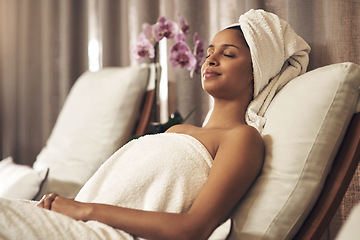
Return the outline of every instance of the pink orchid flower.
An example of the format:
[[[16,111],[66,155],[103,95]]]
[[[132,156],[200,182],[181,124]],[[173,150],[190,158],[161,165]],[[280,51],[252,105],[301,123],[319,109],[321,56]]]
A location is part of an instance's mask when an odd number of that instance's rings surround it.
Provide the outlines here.
[[[169,60],[173,68],[174,67],[180,66],[181,68],[185,68],[190,71],[191,70],[195,67],[196,63],[196,58],[195,58],[187,44],[183,41],[179,41],[174,44],[170,50],[170,53]]]
[[[194,54],[197,56],[201,57],[201,58],[205,56],[205,40],[200,38],[199,37],[197,32],[195,32],[193,37],[194,47]]]
[[[153,34],[153,26],[147,23],[144,23],[142,26],[142,32],[147,39],[153,44],[156,42],[155,38]]]
[[[190,26],[188,24],[186,20],[182,15],[178,14],[179,23],[181,31],[186,35],[188,35],[190,32]]]
[[[177,33],[178,28],[177,24],[174,22],[170,20],[168,20],[164,17],[159,17],[157,22],[153,27],[153,33],[155,37],[156,41],[159,41],[165,37],[166,38],[174,38],[176,31]]]
[[[194,70],[197,74],[201,69],[201,67],[203,60],[203,59],[205,55],[205,42],[203,39],[199,38],[198,33],[196,32],[193,37],[194,46],[194,50],[193,54],[195,55],[196,60],[196,64]]]
[[[174,38],[175,42],[171,48],[169,58],[170,64],[174,67],[180,66],[182,68],[187,68],[190,72],[190,76],[193,77],[194,72],[198,73],[200,71],[205,53],[205,41],[198,36],[196,32],[193,37],[194,48],[192,52],[185,40],[190,31],[190,28],[186,20],[182,15],[178,14],[179,26],[174,22],[163,17],[159,17],[156,23],[153,26],[145,22],[142,27],[142,31],[136,44],[132,49],[132,53],[138,62],[142,61],[145,57],[154,58],[159,41],[164,38]]]
[[[138,40],[136,44],[132,49],[132,53],[135,58],[136,61],[138,62],[142,61],[145,57],[154,58],[155,56],[155,52],[154,47],[144,33],[141,33]]]
[[[175,42],[185,42],[186,37],[183,33],[179,33],[175,35],[174,38]]]

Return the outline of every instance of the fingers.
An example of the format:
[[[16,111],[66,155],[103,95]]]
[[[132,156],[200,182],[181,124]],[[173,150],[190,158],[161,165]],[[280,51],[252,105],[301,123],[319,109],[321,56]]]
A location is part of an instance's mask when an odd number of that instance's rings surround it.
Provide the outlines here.
[[[51,210],[51,206],[56,197],[58,197],[58,194],[54,193],[49,193],[51,194],[45,194],[38,204],[38,206],[46,209]]]

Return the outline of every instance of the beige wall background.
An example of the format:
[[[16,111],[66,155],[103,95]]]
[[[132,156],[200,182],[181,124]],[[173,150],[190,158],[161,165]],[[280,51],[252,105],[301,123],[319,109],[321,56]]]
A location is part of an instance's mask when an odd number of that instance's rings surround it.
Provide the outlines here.
[[[360,0],[185,0],[53,0],[0,0],[0,91],[1,153],[3,158],[12,154],[17,162],[31,165],[47,140],[58,114],[73,83],[81,73],[88,69],[88,43],[90,38],[96,38],[103,49],[99,60],[100,66],[127,66],[134,63],[128,51],[136,39],[144,22],[155,23],[160,14],[177,21],[176,15],[178,12],[185,16],[191,27],[192,33],[197,31],[201,37],[209,41],[214,34],[222,28],[236,21],[241,14],[252,8],[261,8],[277,14],[288,22],[312,47],[309,70],[333,63],[348,61],[360,64]],[[194,106],[198,107],[189,122],[197,125],[201,124],[209,108],[209,99],[201,90],[199,75],[191,78],[186,70],[169,68],[168,78],[169,84],[169,113],[178,110],[185,116]],[[332,239],[355,203],[359,202],[360,174],[358,169],[340,208],[323,238]]]

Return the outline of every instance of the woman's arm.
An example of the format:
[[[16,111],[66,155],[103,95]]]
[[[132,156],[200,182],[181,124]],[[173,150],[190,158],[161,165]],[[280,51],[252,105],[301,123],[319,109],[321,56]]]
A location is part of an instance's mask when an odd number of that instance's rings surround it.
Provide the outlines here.
[[[192,216],[189,214],[179,214],[155,212],[132,209],[105,204],[89,203],[83,203],[59,196],[53,193],[47,195],[40,201],[39,206],[53,211],[58,212],[78,220],[86,221],[95,220],[106,224],[137,236],[149,239],[201,239],[196,236],[192,237],[182,229],[189,229],[189,226],[192,226],[191,221]]]
[[[68,216],[77,220],[87,221],[94,220],[101,222],[113,227],[143,238],[150,239],[169,239],[173,240],[180,239],[193,240],[206,239],[206,237],[201,237],[201,233],[196,226],[196,215],[187,213],[181,214],[174,213],[156,212],[139,210],[120,207],[106,204],[88,203],[79,202],[72,199],[65,198],[53,193],[47,195],[40,201],[39,206]]]
[[[221,140],[208,178],[201,191],[188,212],[183,214],[178,214],[143,211],[102,204],[82,203],[55,195],[49,195],[40,202],[40,206],[62,213],[76,219],[86,221],[91,220],[95,220],[143,238],[150,239],[207,239],[215,228],[223,221],[227,219],[239,200],[246,192],[259,172],[262,164],[264,151],[263,143],[261,138],[255,129],[247,127],[231,131]]]
[[[208,178],[198,196],[195,200],[188,213],[195,213],[202,221],[204,230],[209,236],[217,226],[229,218],[231,213],[239,201],[247,191],[259,173],[263,164],[264,154],[264,144],[262,138],[255,128],[248,126],[243,126],[230,132],[222,139],[218,149]]]

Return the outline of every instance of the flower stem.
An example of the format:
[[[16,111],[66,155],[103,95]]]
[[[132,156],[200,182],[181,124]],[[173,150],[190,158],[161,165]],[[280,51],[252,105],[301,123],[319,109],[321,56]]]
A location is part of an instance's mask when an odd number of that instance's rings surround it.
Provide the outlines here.
[[[159,80],[157,63],[158,61],[158,48],[159,42],[156,42],[154,47],[155,53],[154,59],[155,71],[155,80],[154,97],[154,101],[153,105],[154,105],[153,111],[154,117],[154,121],[157,122],[158,120],[158,107],[157,103],[158,87],[158,82]]]
[[[188,119],[193,113],[196,109],[198,107],[195,106],[188,114],[183,120],[182,123],[185,123]]]

